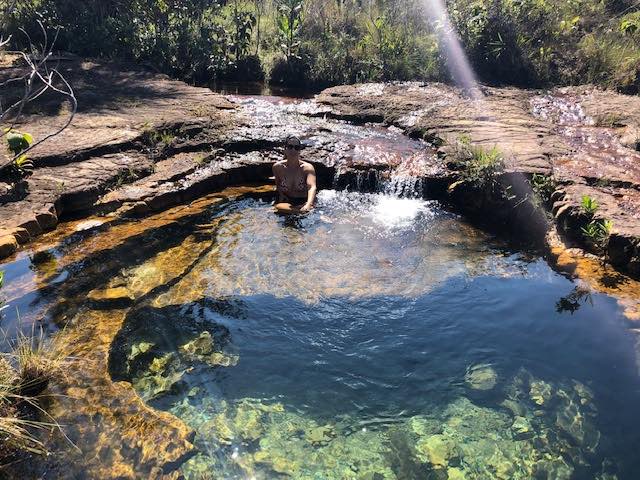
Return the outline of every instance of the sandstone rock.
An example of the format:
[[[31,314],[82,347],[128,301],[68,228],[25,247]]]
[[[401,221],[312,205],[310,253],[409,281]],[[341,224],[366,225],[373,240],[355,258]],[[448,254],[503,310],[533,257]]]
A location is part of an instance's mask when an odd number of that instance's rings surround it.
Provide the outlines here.
[[[314,446],[318,446],[327,445],[332,439],[336,437],[335,431],[333,427],[329,425],[325,425],[316,427],[305,432],[305,439]]]
[[[447,436],[442,434],[437,434],[420,440],[416,446],[419,458],[423,461],[429,463],[436,469],[446,469],[451,461],[457,458],[455,442]]]
[[[52,229],[56,226],[58,222],[58,218],[56,214],[54,209],[52,207],[48,210],[43,210],[36,213],[36,220],[43,231],[47,231]]]
[[[191,356],[200,356],[200,357],[212,354],[214,347],[214,340],[210,332],[204,330],[198,337],[191,341],[181,346],[180,346],[179,350],[184,353]]]
[[[496,371],[488,364],[479,364],[468,367],[465,377],[465,381],[470,388],[477,390],[489,390],[494,388],[498,379]]]
[[[237,355],[229,355],[218,352],[214,352],[209,355],[204,357],[205,362],[211,366],[217,366],[228,367],[237,365],[239,358]]]
[[[22,245],[28,242],[31,238],[26,228],[17,227],[12,230],[12,235],[17,238],[16,239],[20,245]]]
[[[176,355],[172,352],[171,352],[161,357],[157,357],[153,359],[149,367],[149,371],[154,374],[162,374],[166,372],[168,368],[173,362],[177,360]]]
[[[144,354],[150,351],[155,345],[155,344],[148,342],[142,342],[133,345],[130,353],[127,358],[129,361],[134,360],[140,355]]]
[[[530,388],[529,395],[532,401],[536,404],[542,406],[548,403],[551,398],[553,394],[552,389],[550,384],[541,380],[533,380],[530,384]]]
[[[531,425],[529,421],[524,417],[516,417],[511,427],[511,431],[512,430],[516,439],[520,440],[532,437],[534,433]]]
[[[14,236],[17,242],[21,245],[26,243],[30,240],[30,236],[28,231],[25,228],[18,227],[8,230],[4,230],[0,231],[0,237],[8,235]]]
[[[13,235],[7,235],[0,237],[0,258],[8,256],[12,254],[16,251],[18,247],[18,243],[16,239]]]
[[[112,287],[114,288],[100,289],[96,289],[89,292],[86,298],[97,308],[109,309],[112,308],[122,308],[120,307],[131,305],[133,301],[133,297],[129,291],[124,287]]]
[[[28,217],[19,219],[16,223],[18,228],[23,228],[29,233],[30,237],[34,237],[39,235],[42,233],[42,229],[34,216],[32,217]]]
[[[466,476],[462,470],[456,467],[449,467],[447,470],[447,480],[466,480]]]

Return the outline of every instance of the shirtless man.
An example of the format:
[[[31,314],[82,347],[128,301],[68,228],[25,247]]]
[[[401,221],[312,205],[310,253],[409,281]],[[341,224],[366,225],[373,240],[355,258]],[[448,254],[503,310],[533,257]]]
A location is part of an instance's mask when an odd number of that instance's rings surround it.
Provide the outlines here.
[[[309,163],[300,160],[300,153],[302,146],[300,139],[294,136],[289,136],[285,141],[285,160],[275,163],[273,169],[278,195],[278,203],[274,206],[279,213],[302,213],[309,212],[313,207],[316,195],[316,176],[314,167]]]

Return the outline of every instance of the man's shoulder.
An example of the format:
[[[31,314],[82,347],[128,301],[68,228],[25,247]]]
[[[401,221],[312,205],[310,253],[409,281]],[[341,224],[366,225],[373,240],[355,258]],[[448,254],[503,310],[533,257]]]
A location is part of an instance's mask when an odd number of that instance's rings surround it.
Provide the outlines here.
[[[311,163],[303,161],[302,164],[304,171],[313,172],[315,172],[315,168],[314,167]]]
[[[273,164],[273,168],[280,168],[284,167],[286,162],[284,161],[278,161]]]

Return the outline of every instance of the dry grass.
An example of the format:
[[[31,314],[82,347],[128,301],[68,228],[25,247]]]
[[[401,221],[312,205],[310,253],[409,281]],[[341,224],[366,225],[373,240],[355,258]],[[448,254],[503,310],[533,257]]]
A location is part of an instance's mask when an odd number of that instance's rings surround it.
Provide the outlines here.
[[[13,349],[9,352],[0,354],[0,465],[16,456],[20,451],[41,454],[47,453],[46,445],[39,439],[38,431],[60,430],[60,426],[39,404],[38,400],[52,380],[61,379],[65,376],[65,366],[70,359],[62,351],[55,341],[46,338],[41,328],[37,333],[34,328],[30,335],[19,333],[15,341],[11,342]]]
[[[62,379],[65,374],[65,366],[70,359],[53,339],[45,337],[42,328],[36,332],[34,327],[30,335],[19,333],[13,347],[12,353],[8,354],[12,359],[19,376],[19,390],[22,395],[36,396],[43,392],[51,380]]]

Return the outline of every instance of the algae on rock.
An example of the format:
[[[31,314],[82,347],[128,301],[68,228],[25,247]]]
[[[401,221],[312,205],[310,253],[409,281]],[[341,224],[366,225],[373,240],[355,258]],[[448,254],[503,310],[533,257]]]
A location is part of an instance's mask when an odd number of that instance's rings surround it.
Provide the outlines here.
[[[489,364],[479,364],[477,365],[469,366],[465,375],[465,381],[470,388],[477,390],[490,390],[494,388],[497,382],[498,377],[494,368]]]

